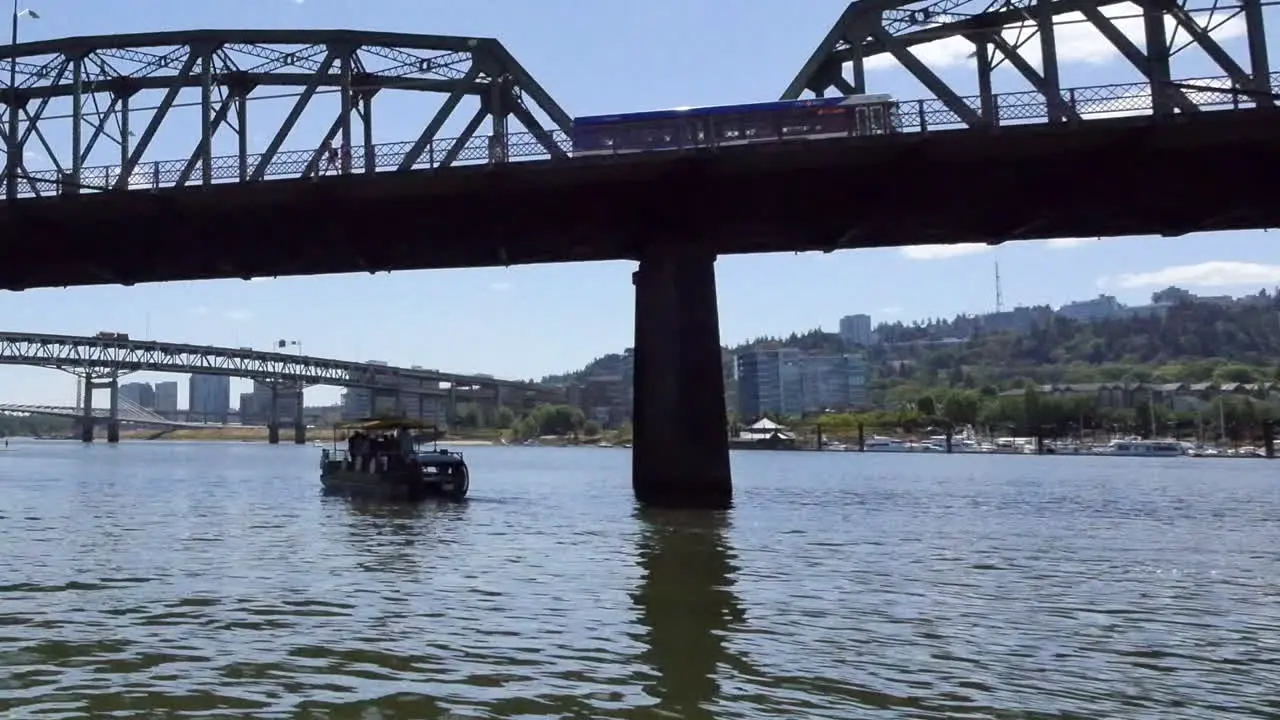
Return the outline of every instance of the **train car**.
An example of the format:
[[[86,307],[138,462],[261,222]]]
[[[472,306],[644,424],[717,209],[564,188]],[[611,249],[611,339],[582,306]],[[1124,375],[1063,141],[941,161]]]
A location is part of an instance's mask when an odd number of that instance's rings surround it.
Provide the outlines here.
[[[897,131],[897,104],[889,94],[861,95],[720,106],[697,107],[580,117],[573,120],[571,136],[574,156],[605,155],[705,147],[890,134]]]

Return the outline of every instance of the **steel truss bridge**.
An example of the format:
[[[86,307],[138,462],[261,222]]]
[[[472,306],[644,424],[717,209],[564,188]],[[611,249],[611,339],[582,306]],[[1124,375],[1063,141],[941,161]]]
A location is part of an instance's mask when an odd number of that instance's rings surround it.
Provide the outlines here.
[[[142,371],[207,374],[248,378],[292,388],[308,385],[331,385],[345,387],[365,387],[377,390],[411,392],[421,395],[448,395],[454,388],[466,397],[471,389],[480,387],[509,389],[515,396],[522,392],[546,395],[557,391],[552,388],[481,377],[311,357],[292,354],[150,341],[7,332],[0,332],[0,365],[26,365],[60,369],[91,378],[106,378],[115,374]],[[441,382],[451,383],[451,388],[439,388]]]
[[[122,423],[156,426],[171,428],[199,428],[224,427],[215,424],[180,422],[165,418],[154,412],[140,406],[127,398],[120,397],[118,401],[116,420]],[[85,414],[84,408],[33,404],[9,403],[0,403],[0,414],[38,415],[60,417],[83,418]],[[91,408],[90,411],[95,419],[106,421],[111,420],[111,411],[107,408]]]
[[[13,62],[18,84],[2,93],[6,110],[4,184],[7,198],[69,192],[152,189],[340,173],[370,173],[568,156],[570,118],[497,39],[336,30],[206,30],[62,39],[0,47],[0,69]],[[781,95],[876,92],[874,73],[892,64],[912,75],[928,98],[900,102],[900,129],[909,132],[1038,123],[1073,123],[1120,115],[1163,115],[1274,106],[1280,75],[1270,71],[1262,0],[1000,0],[863,0],[851,3]],[[1130,69],[1131,81],[1103,85],[1068,82],[1074,68],[1097,69],[1059,48],[1076,43],[1086,28]],[[412,118],[415,135],[390,137],[374,125],[374,117]],[[184,157],[161,156],[152,151],[158,139],[190,148]],[[938,64],[952,65],[944,81]],[[344,149],[331,159],[326,146]]]

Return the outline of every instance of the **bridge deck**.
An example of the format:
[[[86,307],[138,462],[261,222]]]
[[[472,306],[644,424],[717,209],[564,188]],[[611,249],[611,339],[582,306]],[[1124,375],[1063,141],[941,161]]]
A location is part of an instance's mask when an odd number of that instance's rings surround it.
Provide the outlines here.
[[[31,199],[0,208],[0,229],[15,260],[0,267],[0,286],[10,288],[425,268],[439,268],[634,258],[650,243],[698,241],[724,254],[938,243],[1225,230],[1280,226],[1280,205],[1270,196],[1280,179],[1280,111],[1267,109],[1154,118],[1095,119],[1075,125],[1016,126],[987,131],[959,131],[542,162],[195,188]]]

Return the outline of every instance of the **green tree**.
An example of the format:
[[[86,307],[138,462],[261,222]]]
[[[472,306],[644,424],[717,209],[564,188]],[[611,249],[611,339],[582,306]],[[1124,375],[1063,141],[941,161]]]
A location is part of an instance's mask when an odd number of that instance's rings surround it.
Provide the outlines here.
[[[916,408],[920,415],[927,417],[933,417],[937,415],[937,404],[934,398],[930,395],[923,395],[916,400]]]

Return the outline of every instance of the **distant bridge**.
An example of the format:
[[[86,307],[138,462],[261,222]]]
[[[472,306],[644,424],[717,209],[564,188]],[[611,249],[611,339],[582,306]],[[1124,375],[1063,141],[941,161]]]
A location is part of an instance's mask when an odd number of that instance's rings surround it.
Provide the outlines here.
[[[198,428],[221,427],[221,425],[198,423],[180,422],[165,418],[140,406],[126,398],[119,398],[119,404],[116,415],[119,422],[125,423],[166,427],[171,428]],[[14,403],[0,403],[0,414],[22,414],[74,418],[79,419],[85,416],[85,410],[80,407],[72,407]],[[93,408],[89,411],[95,419],[111,420],[110,408]]]
[[[540,399],[554,399],[563,393],[559,388],[482,376],[319,358],[287,353],[127,339],[9,332],[0,332],[0,364],[26,365],[60,369],[87,376],[100,378],[123,372],[148,371],[232,376],[288,385],[330,385],[344,387],[365,387],[377,390],[410,392],[420,395],[450,395],[462,390],[464,398],[476,394],[467,391],[483,387],[492,389],[488,394],[511,392],[518,396],[531,394]],[[440,387],[441,383],[449,383],[449,388]]]

